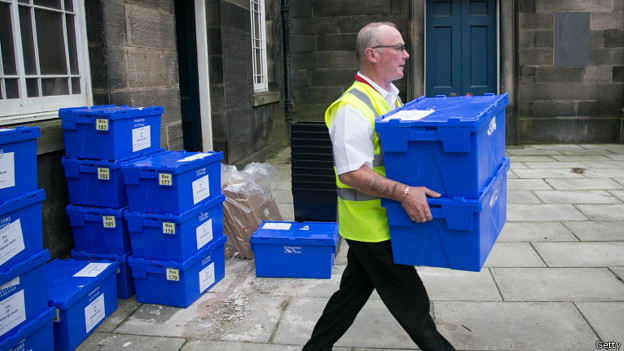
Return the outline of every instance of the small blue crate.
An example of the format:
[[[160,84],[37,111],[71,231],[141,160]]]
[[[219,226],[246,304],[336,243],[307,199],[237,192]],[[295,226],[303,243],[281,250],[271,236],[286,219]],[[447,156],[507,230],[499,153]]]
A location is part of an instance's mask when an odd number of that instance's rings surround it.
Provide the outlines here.
[[[223,207],[224,195],[219,195],[196,206],[179,215],[171,214],[154,214],[129,211],[124,212],[133,251],[133,257],[166,261],[178,261],[182,262],[194,255],[203,247],[223,236]]]
[[[122,170],[127,191],[129,210],[147,213],[163,213],[180,214],[188,210],[211,197],[215,197],[221,194],[221,174],[220,161],[223,157],[223,152],[208,152],[204,153],[181,151],[170,151],[128,162],[122,163]]]
[[[55,308],[50,307],[31,320],[8,337],[4,341],[0,342],[0,350],[5,351],[49,351],[54,350],[53,320],[56,315]]]
[[[81,206],[77,206],[70,204],[66,208],[72,230],[74,242],[74,248],[79,251],[108,254],[124,255],[131,250],[131,244],[126,222],[122,217],[127,207],[117,208],[119,209]]]
[[[76,348],[89,335],[109,316],[117,309],[116,271],[120,267],[118,262],[105,261],[99,262],[69,259],[61,260],[55,259],[47,264],[48,298],[48,305],[57,309],[54,327],[55,351],[70,351]]]
[[[83,251],[79,251],[75,250],[71,250],[71,256],[73,259],[80,260],[95,261],[99,262],[104,261],[115,261],[119,263],[119,267],[116,273],[117,281],[117,297],[123,299],[127,299],[133,296],[135,293],[134,285],[131,273],[130,267],[127,261],[132,252],[129,252],[124,255],[93,253],[88,253]]]
[[[48,307],[47,302],[47,295],[45,289],[46,270],[45,266],[46,262],[50,257],[48,250],[44,250],[21,262],[16,264],[6,271],[0,272],[0,311],[2,311],[0,322],[0,341],[4,340],[19,328],[26,324],[32,319],[41,313]]]
[[[480,271],[506,221],[507,177],[509,166],[509,158],[506,158],[501,164],[490,183],[485,188],[478,199],[460,197],[444,198],[429,198],[428,201],[434,220],[424,223],[417,223],[410,220],[399,202],[383,199],[381,203],[387,209],[394,263],[398,264],[432,266],[471,271]]]
[[[379,134],[387,176],[391,179],[413,186],[424,186],[436,191],[447,197],[459,196],[478,198],[481,190],[485,187],[505,157],[505,107],[509,101],[506,93],[501,95],[488,94],[481,96],[419,98],[377,119],[375,123],[376,132]],[[422,114],[428,115],[418,120],[411,120],[410,114]]]
[[[45,197],[44,189],[40,189],[35,191],[12,198],[0,203],[0,272],[8,270],[11,266],[29,258],[43,250],[42,227],[42,202]]]
[[[330,278],[339,239],[338,224],[334,222],[300,222],[278,221],[264,221],[252,235],[250,240],[255,259],[256,277],[314,278]]]
[[[15,128],[0,128],[0,202],[30,192],[37,190],[38,183],[37,178],[37,139],[41,134],[38,127],[30,127],[20,126]]]
[[[225,268],[224,245],[227,239],[224,235],[205,247],[184,262],[170,261],[158,261],[130,256],[129,260],[136,290],[136,301],[144,303],[158,304],[186,308],[223,278],[225,274]]]
[[[66,157],[93,159],[112,160],[119,160],[152,150],[160,149],[161,123],[161,116],[164,110],[161,106],[141,107],[135,107],[108,105],[67,108],[58,109],[62,124],[65,146]]]
[[[126,162],[134,158],[143,157],[147,155],[164,152],[164,147],[156,150],[144,153],[140,155],[120,160],[89,160],[66,157],[62,157],[62,165],[63,165],[68,188],[69,202],[74,205],[91,206],[114,208],[119,208],[127,205],[128,201],[121,168],[121,163]]]

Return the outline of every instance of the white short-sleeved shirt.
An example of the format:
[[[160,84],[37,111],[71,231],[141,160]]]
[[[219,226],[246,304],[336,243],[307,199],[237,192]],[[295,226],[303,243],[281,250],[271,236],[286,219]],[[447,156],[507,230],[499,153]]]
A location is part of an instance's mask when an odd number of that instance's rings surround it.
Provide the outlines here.
[[[336,171],[338,175],[356,170],[365,165],[372,169],[374,156],[373,137],[373,131],[369,122],[360,111],[347,104],[337,110],[335,114],[333,123],[330,125],[329,132],[333,148],[334,163],[336,167]],[[383,96],[391,110],[396,108],[399,91],[392,83],[390,91],[386,91],[369,79],[358,72],[358,75],[369,83]]]

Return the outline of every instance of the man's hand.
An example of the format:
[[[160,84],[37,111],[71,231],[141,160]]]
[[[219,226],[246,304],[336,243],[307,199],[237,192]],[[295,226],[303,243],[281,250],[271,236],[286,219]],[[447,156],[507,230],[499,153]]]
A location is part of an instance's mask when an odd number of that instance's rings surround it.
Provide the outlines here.
[[[431,221],[433,218],[427,202],[427,196],[432,197],[438,197],[442,196],[438,193],[425,187],[409,187],[407,194],[401,204],[403,208],[411,220],[419,223],[423,223],[427,221]]]

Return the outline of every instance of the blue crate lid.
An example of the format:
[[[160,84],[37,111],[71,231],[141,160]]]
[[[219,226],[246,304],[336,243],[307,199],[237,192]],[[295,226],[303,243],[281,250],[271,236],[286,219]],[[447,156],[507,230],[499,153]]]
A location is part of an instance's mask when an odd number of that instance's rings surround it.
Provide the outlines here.
[[[122,163],[122,169],[135,169],[153,171],[167,171],[176,174],[185,172],[189,170],[201,167],[214,162],[220,161],[223,157],[223,153],[214,151],[204,152],[170,151]]]
[[[103,215],[112,216],[116,218],[123,218],[123,214],[127,209],[127,205],[119,208],[111,208],[88,206],[81,206],[70,204],[66,208],[66,212],[70,215],[74,215],[89,216],[93,215],[98,217]]]
[[[27,193],[23,195],[8,199],[1,203],[0,204],[0,216],[31,205],[44,200],[45,198],[45,193],[44,189],[39,189],[32,192]]]
[[[61,260],[55,259],[47,264],[48,305],[57,307],[62,310],[66,310],[104,281],[108,277],[115,274],[119,266],[119,262],[109,261],[91,261],[68,259]],[[95,263],[109,264],[96,275],[92,277],[84,276],[75,277],[75,275],[90,264]]]
[[[207,200],[199,203],[190,209],[180,214],[174,214],[166,213],[162,214],[158,213],[147,213],[136,211],[126,211],[124,214],[124,218],[128,221],[132,221],[136,220],[141,222],[138,223],[143,223],[141,220],[146,218],[162,220],[163,221],[172,222],[177,224],[185,222],[189,218],[193,217],[208,209],[212,208],[225,201],[225,196],[222,194],[215,197],[211,197]]]
[[[64,168],[66,177],[74,178],[78,178],[81,172],[88,173],[96,173],[98,167],[107,168],[114,170],[120,169],[122,163],[152,155],[165,152],[165,148],[158,148],[160,149],[148,151],[144,153],[117,160],[89,159],[80,159],[71,157],[63,156],[61,162]]]
[[[0,342],[0,350],[9,350],[10,347],[16,346],[24,340],[31,337],[39,330],[46,325],[49,324],[51,329],[51,324],[56,315],[56,308],[50,307],[43,312],[18,329],[6,339]],[[52,343],[52,339],[47,342]]]
[[[6,144],[14,143],[20,141],[37,138],[41,136],[40,130],[38,126],[31,127],[23,126],[19,126],[15,128],[0,128],[0,146]]]
[[[58,113],[60,118],[73,116],[78,117],[95,117],[113,119],[123,119],[143,116],[160,115],[164,112],[163,106],[135,107],[130,107],[126,105],[116,106],[118,105],[97,105],[88,107],[87,106],[66,108],[59,109]]]
[[[100,253],[91,253],[84,251],[73,249],[71,251],[71,256],[73,259],[80,260],[103,261],[117,261],[121,264],[125,264],[132,253],[131,250],[123,255],[112,254]]]
[[[292,244],[298,243],[308,245],[331,246],[336,246],[339,239],[338,226],[337,222],[305,222],[283,221],[264,221],[259,225],[257,230],[251,235],[250,242],[253,244]]]
[[[49,250],[45,249],[40,252],[14,265],[10,266],[8,270],[0,272],[0,287],[6,283],[14,278],[23,274],[32,269],[38,265],[45,263],[50,257]],[[0,295],[3,295],[1,288],[0,290]]]
[[[474,125],[476,130],[480,130],[482,124],[488,122],[487,117],[492,115],[492,113],[498,109],[503,108],[508,104],[508,94],[506,93],[499,95],[488,93],[482,96],[470,96],[452,97],[440,96],[429,98],[422,96],[406,104],[402,107],[389,112],[379,117],[376,121],[376,127],[445,126],[459,126]],[[402,111],[407,111],[412,110],[434,111],[419,120],[413,120],[394,118],[392,116]]]
[[[210,244],[202,248],[195,254],[183,262],[175,261],[168,261],[148,259],[131,256],[128,259],[132,271],[133,277],[138,277],[145,276],[147,272],[158,273],[164,273],[163,268],[174,268],[183,271],[185,271],[208,256],[214,251],[218,249],[223,249],[223,246],[227,240],[227,236],[221,236]]]

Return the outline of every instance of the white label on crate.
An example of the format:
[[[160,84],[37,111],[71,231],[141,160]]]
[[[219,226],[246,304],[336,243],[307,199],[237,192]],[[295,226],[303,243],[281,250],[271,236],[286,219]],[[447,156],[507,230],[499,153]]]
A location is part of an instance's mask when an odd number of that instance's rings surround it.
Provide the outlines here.
[[[211,285],[215,283],[215,275],[214,262],[213,262],[199,272],[199,281],[200,293],[204,291],[210,287]]]
[[[10,289],[20,285],[20,276],[17,277],[11,280],[0,286],[0,299],[7,295],[15,289]]]
[[[3,311],[0,315],[0,335],[3,335],[18,325],[26,320],[24,290],[20,290],[20,291],[1,301],[0,302],[0,311]]]
[[[0,189],[8,188],[15,186],[15,175],[14,154],[12,151],[7,153],[0,153]]]
[[[171,186],[173,185],[172,178],[172,174],[168,173],[160,173],[158,174],[159,178],[159,185],[164,186]]]
[[[400,119],[404,121],[417,121],[425,117],[436,111],[434,110],[402,110],[395,113],[388,117],[388,119]]]
[[[171,234],[175,235],[176,234],[176,230],[175,223],[169,222],[163,222],[162,224],[162,228],[163,234]]]
[[[284,246],[284,253],[287,254],[301,254],[302,252],[302,247],[298,246]]]
[[[84,312],[85,319],[86,333],[89,333],[98,323],[104,319],[105,315],[105,304],[104,293],[103,293],[85,307]]]
[[[490,120],[488,130],[487,132],[488,136],[492,135],[496,129],[497,128],[496,123],[496,117],[494,117]]]
[[[178,269],[170,268],[166,268],[166,279],[170,281],[179,281],[180,277],[179,276],[179,271]]]
[[[99,180],[110,180],[110,169],[108,168],[97,167],[97,175]]]
[[[105,131],[109,130],[109,123],[108,119],[96,119],[96,125],[95,123],[96,130],[100,130]]]
[[[188,162],[193,161],[198,159],[202,159],[211,155],[210,153],[196,153],[196,154],[186,157],[177,161],[178,162]]]
[[[116,220],[115,216],[102,216],[103,223],[103,227],[106,228],[116,228]]]
[[[0,266],[15,256],[20,252],[25,249],[24,239],[21,224],[21,219],[18,219],[1,229],[0,230]]]
[[[132,142],[133,152],[145,149],[151,147],[150,125],[138,128],[134,128],[132,131]]]
[[[213,235],[212,218],[211,218],[196,228],[196,233],[197,249],[201,248],[208,243],[213,240]]]
[[[265,223],[262,228],[262,229],[273,230],[288,230],[290,229],[292,224],[290,223]]]
[[[209,179],[208,175],[206,175],[192,182],[193,200],[195,205],[196,204],[204,199],[208,198],[210,195],[209,183]]]
[[[73,275],[73,277],[96,277],[104,271],[110,264],[111,263],[89,263],[82,269]]]

